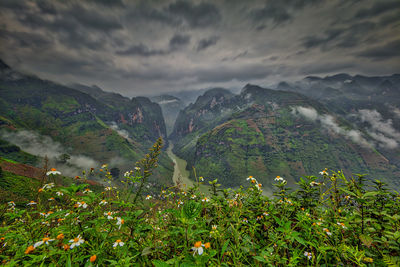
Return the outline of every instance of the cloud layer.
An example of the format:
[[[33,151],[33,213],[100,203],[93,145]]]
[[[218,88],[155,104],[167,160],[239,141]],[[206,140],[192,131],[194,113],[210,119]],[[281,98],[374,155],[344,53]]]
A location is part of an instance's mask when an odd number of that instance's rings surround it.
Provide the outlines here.
[[[24,151],[37,156],[43,157],[48,156],[51,165],[56,167],[65,174],[72,176],[79,175],[82,171],[99,166],[98,162],[91,158],[83,155],[73,155],[64,147],[60,143],[56,142],[47,136],[40,135],[36,132],[25,130],[15,132],[10,132],[4,131],[0,132],[0,137],[20,147]],[[71,159],[67,160],[69,164],[62,164],[59,162],[60,156],[64,154],[64,153],[69,154]]]
[[[293,107],[292,112],[295,115],[299,115],[311,121],[321,123],[322,127],[329,131],[342,136],[353,141],[354,142],[365,147],[371,147],[371,144],[365,139],[360,131],[351,129],[351,130],[346,129],[338,124],[333,116],[326,114],[320,115],[314,108],[310,107],[305,107],[299,106],[297,107]]]
[[[231,0],[204,1],[196,0],[147,0],[129,1],[89,0],[85,1],[73,0],[58,1],[44,0],[2,0],[0,4],[0,57],[13,67],[45,78],[67,83],[96,84],[106,89],[130,96],[168,91],[185,90],[219,86],[237,88],[248,82],[267,86],[281,80],[295,80],[304,75],[329,74],[345,71],[351,74],[382,75],[400,72],[399,38],[400,34],[399,0],[375,0],[355,1],[333,0],[329,1],[299,0],[284,0],[280,1],[264,0],[237,1]]]

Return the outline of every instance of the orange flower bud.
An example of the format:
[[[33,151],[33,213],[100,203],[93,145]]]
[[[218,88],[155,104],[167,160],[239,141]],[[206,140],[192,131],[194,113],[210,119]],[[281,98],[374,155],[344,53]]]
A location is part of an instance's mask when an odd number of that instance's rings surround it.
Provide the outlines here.
[[[29,254],[35,250],[35,249],[32,245],[30,246],[25,250],[25,254]]]
[[[92,262],[92,263],[96,261],[97,257],[96,255],[92,255],[90,258],[90,262]]]

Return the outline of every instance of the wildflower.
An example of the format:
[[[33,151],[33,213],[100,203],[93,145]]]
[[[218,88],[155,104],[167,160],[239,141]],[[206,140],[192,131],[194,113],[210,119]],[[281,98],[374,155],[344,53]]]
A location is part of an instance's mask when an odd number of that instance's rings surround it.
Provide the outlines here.
[[[202,200],[202,202],[209,202],[209,199],[206,197],[205,196]]]
[[[202,243],[201,241],[197,241],[197,243],[196,241],[193,248],[192,246],[192,250],[194,250],[193,257],[197,251],[198,255],[202,255],[203,253]]]
[[[118,246],[118,245],[122,247],[123,245],[124,247],[124,242],[123,242],[119,239],[117,240],[116,241],[113,245],[114,248]]]
[[[14,201],[10,201],[9,203],[8,201],[8,205],[13,207],[17,206],[16,205]]]
[[[341,226],[343,229],[347,229],[347,228],[344,223],[337,222],[337,225]]]
[[[107,168],[107,164],[104,164],[100,167],[103,169]]]
[[[283,181],[285,180],[281,177],[279,176],[275,176],[277,177],[273,180],[278,181]]]
[[[268,216],[270,214],[266,212],[263,213],[264,216]]]
[[[64,218],[61,218],[57,219],[57,222],[60,223],[65,220]]]
[[[39,188],[38,191],[39,193],[43,192],[43,188]]]
[[[86,188],[83,192],[84,194],[88,193],[92,193],[93,191],[87,188],[87,190]]]
[[[56,174],[60,175],[62,173],[58,171],[54,168],[50,168],[52,169],[46,173],[47,176],[52,175],[56,175]]]
[[[54,201],[55,199],[56,198],[52,197],[47,200],[49,201]]]
[[[50,226],[50,223],[47,221],[42,222],[43,225]]]
[[[124,177],[129,177],[131,175],[131,171],[127,171],[124,173]]]
[[[50,184],[45,184],[43,187],[42,186],[43,190],[48,189],[50,189],[54,187],[56,185],[53,183],[48,183]]]
[[[25,254],[29,254],[35,250],[35,247],[31,245],[32,246],[27,246],[29,247],[25,250]]]
[[[322,170],[324,171],[319,172],[320,175],[324,175],[324,176],[328,175],[327,170],[327,169]]]
[[[136,172],[137,171],[140,171],[140,167],[135,167]]]
[[[243,222],[248,223],[248,221],[246,217],[245,219],[244,217]]]
[[[56,239],[59,240],[65,239],[64,238],[64,234],[63,233],[59,233],[61,234],[57,235]]]
[[[178,204],[178,207],[181,207],[179,206],[184,204],[184,202],[183,201],[179,200],[177,204]]]
[[[64,194],[62,192],[58,191],[56,193],[57,196],[63,196]]]
[[[217,225],[212,225],[212,230],[217,230]]]
[[[122,218],[120,217],[115,218],[117,219],[117,221],[116,225],[119,225],[119,230],[121,227],[123,223],[124,225],[124,219],[120,219]]]
[[[75,180],[81,179],[80,178],[80,176],[75,176]]]
[[[70,240],[69,242],[72,243],[70,247],[70,249],[72,249],[77,246],[79,246],[85,242],[86,241],[79,236],[81,235],[79,235],[75,238]]]
[[[105,191],[111,191],[112,189],[112,187],[105,187]]]
[[[111,220],[114,218],[110,215],[113,215],[113,212],[109,211],[110,212],[105,212],[104,215],[107,216],[107,219]]]
[[[97,257],[96,255],[92,255],[90,258],[90,262],[92,263],[96,261]]]
[[[346,200],[349,200],[350,198],[349,194],[348,196],[347,194],[345,197]]]
[[[327,235],[331,236],[333,234],[328,230],[330,229],[324,228],[323,227],[323,231],[326,232]]]
[[[197,196],[193,194],[191,197],[191,199],[195,199],[196,197]]]
[[[262,185],[263,184],[259,183],[256,185],[257,189],[261,191],[262,189]]]
[[[148,200],[152,198],[152,196],[151,195],[147,195],[146,198],[146,200]]]
[[[37,203],[35,201],[31,201],[26,205],[36,205]]]
[[[54,239],[51,239],[47,237],[46,237],[42,239],[42,241],[37,242],[32,246],[35,248],[36,248],[41,245],[44,244],[49,245],[49,242],[54,241]]]
[[[89,206],[84,202],[77,202],[74,206],[78,208],[83,207],[83,208],[87,208]]]
[[[67,244],[64,244],[63,247],[64,250],[66,251],[72,248]]]
[[[99,203],[99,205],[106,205],[108,202],[105,200],[101,200]]]
[[[199,178],[199,179],[202,183],[204,180],[204,178],[202,176],[200,177]]]
[[[209,249],[211,247],[210,242],[208,242],[204,244],[204,248]]]
[[[310,184],[311,187],[316,186],[321,184],[314,181],[313,180]]]
[[[313,259],[312,258],[312,253],[310,252],[305,251],[304,254],[304,256],[308,257],[309,260]]]

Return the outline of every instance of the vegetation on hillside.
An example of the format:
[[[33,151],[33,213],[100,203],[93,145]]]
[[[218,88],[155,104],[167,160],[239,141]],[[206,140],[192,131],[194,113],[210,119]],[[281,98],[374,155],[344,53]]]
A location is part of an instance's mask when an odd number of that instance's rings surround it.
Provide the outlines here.
[[[397,266],[400,262],[400,193],[390,192],[383,183],[377,180],[371,187],[366,186],[363,175],[347,179],[341,171],[322,170],[318,176],[308,176],[301,178],[296,191],[289,190],[285,179],[278,176],[274,182],[274,198],[262,196],[262,185],[253,177],[244,178],[248,185],[235,190],[221,188],[217,180],[209,181],[210,195],[205,197],[198,189],[205,179],[198,177],[194,187],[184,190],[177,186],[167,188],[155,195],[143,195],[145,186],[157,163],[162,142],[157,141],[148,154],[129,172],[125,173],[124,187],[118,189],[108,185],[100,192],[94,192],[85,184],[57,187],[51,180],[35,189],[35,195],[27,202],[12,200],[2,204],[0,210],[0,259],[6,266],[36,266],[41,264],[51,266],[220,266],[330,266],[334,265],[373,266]],[[111,184],[112,177],[104,165],[105,180]],[[50,170],[48,178],[57,178],[57,172]]]

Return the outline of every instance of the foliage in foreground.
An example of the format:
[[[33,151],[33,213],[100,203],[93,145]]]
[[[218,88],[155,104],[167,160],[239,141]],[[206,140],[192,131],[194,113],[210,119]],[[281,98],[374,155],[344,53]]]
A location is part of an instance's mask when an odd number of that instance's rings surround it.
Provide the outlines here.
[[[220,189],[216,181],[209,182],[210,196],[204,196],[198,189],[203,179],[199,177],[195,186],[186,190],[176,186],[164,190],[157,196],[142,197],[143,186],[156,165],[161,146],[160,139],[134,170],[125,174],[125,188],[118,189],[107,185],[101,193],[92,192],[86,184],[57,187],[52,183],[47,183],[38,188],[37,198],[28,203],[5,202],[0,209],[0,260],[7,266],[37,266],[41,264],[52,266],[206,266],[240,266],[244,265],[261,266],[329,266],[333,265],[374,266],[395,266],[399,264],[400,238],[400,194],[388,191],[382,182],[376,180],[371,188],[365,185],[363,176],[346,180],[342,172],[322,171],[319,177],[311,176],[301,178],[298,190],[291,192],[286,186],[286,181],[280,177],[276,177],[274,199],[262,195],[262,186],[254,177],[248,177],[249,186],[238,190]],[[56,171],[50,171],[48,176],[59,175]],[[112,177],[103,166],[108,180]],[[131,190],[133,184],[137,184],[135,192]]]

